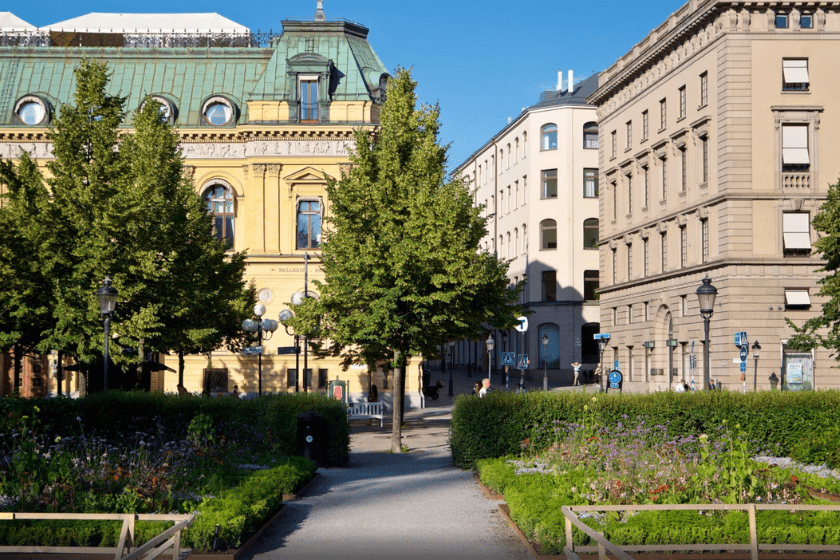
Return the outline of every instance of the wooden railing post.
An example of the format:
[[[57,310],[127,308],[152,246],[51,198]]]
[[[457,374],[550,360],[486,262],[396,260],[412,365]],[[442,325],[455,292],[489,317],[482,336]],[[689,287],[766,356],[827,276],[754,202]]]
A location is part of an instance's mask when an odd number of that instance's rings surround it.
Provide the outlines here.
[[[606,552],[606,548],[599,542],[597,543],[598,551],[598,556],[599,560],[609,560],[609,559]],[[604,536],[604,532],[598,532],[599,535]]]
[[[758,560],[759,556],[758,540],[757,535],[756,512],[756,507],[754,503],[751,503],[747,505],[749,521],[750,540],[751,552],[751,560]]]
[[[572,524],[571,519],[564,515],[565,522],[565,526],[566,546],[570,549],[568,550],[574,551],[574,547],[572,533]]]

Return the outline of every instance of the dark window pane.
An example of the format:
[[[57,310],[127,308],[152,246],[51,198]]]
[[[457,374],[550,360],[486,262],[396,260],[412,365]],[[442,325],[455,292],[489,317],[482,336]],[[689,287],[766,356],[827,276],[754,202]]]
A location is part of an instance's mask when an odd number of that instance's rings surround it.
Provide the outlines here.
[[[310,216],[311,224],[311,248],[320,248],[321,232],[321,216],[317,214]]]
[[[297,247],[300,249],[308,248],[309,216],[304,214],[299,214],[298,218],[297,237]]]

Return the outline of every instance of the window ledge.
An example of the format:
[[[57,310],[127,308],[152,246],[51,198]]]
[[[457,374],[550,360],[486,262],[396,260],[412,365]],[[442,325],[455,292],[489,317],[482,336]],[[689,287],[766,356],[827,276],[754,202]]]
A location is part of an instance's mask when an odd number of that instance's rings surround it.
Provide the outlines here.
[[[783,88],[781,91],[781,93],[786,95],[790,94],[797,95],[809,94],[812,92],[809,90],[787,90]]]
[[[704,104],[699,105],[697,109],[699,111],[705,109],[708,105],[708,103],[704,103]]]
[[[626,153],[631,151],[632,150],[632,146],[627,146],[624,151]]]
[[[645,137],[640,140],[640,144],[643,144],[647,142],[649,138]]]
[[[684,115],[680,117],[675,121],[678,123],[686,119],[686,115]]]
[[[665,198],[664,198],[659,201],[659,202],[661,206],[663,206],[667,203],[667,199]]]
[[[664,133],[666,131],[667,127],[663,127],[658,130],[657,133],[660,134]]]

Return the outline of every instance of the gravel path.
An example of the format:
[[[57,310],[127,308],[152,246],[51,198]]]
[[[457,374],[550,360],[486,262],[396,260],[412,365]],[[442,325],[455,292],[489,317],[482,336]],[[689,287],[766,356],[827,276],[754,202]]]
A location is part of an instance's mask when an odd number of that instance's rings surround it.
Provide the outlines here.
[[[403,436],[411,452],[400,454],[385,453],[390,447],[390,427],[354,427],[351,433],[351,458],[348,467],[324,469],[304,497],[287,503],[280,520],[243,559],[293,559],[297,560],[322,559],[441,559],[524,560],[529,558],[527,551],[498,511],[498,503],[485,497],[476,484],[471,473],[453,467],[447,439],[452,406],[408,412]]]
[[[774,464],[780,467],[785,468],[795,469],[805,473],[813,474],[825,478],[833,478],[840,481],[840,470],[836,469],[831,469],[824,465],[811,465],[799,463],[790,458],[784,457],[758,456],[753,458],[755,461],[770,464]]]

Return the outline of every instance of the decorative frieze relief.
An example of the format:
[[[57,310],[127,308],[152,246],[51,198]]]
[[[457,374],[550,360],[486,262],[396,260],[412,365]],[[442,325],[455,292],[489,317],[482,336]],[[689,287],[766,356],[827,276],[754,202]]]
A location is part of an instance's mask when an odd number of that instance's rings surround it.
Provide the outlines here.
[[[0,157],[14,159],[20,158],[23,151],[27,152],[35,159],[54,159],[52,143],[42,142],[5,142],[0,144]]]

